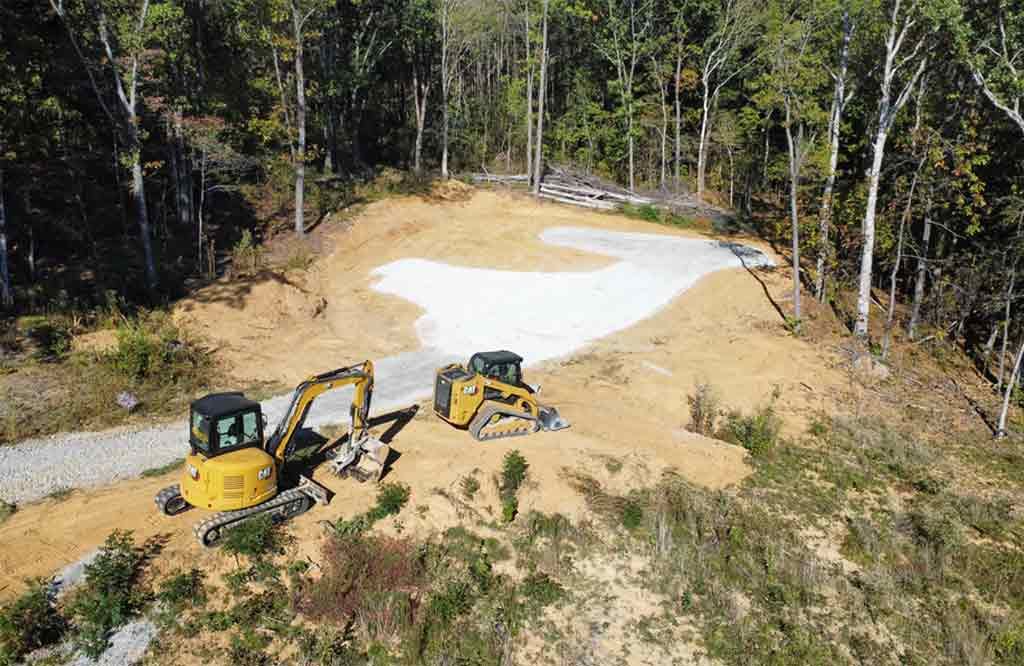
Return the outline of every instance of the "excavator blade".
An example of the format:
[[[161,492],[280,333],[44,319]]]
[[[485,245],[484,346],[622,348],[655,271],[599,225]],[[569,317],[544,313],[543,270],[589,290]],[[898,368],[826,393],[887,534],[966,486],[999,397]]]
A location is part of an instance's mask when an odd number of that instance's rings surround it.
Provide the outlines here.
[[[568,421],[561,417],[558,411],[555,407],[547,406],[541,406],[539,410],[539,421],[543,430],[548,431],[554,431],[567,428],[571,425]]]

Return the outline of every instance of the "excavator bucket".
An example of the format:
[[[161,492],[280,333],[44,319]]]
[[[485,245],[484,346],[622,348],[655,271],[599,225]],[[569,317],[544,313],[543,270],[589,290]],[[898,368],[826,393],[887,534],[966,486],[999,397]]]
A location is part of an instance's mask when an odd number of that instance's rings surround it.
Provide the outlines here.
[[[378,481],[383,474],[390,451],[390,447],[376,438],[370,437],[365,437],[354,445],[337,452],[335,456],[330,462],[331,471],[342,477],[351,476],[361,482],[369,480]]]
[[[568,421],[561,417],[557,409],[550,406],[541,406],[539,409],[539,421],[542,429],[546,431],[554,431],[567,428],[571,425]]]

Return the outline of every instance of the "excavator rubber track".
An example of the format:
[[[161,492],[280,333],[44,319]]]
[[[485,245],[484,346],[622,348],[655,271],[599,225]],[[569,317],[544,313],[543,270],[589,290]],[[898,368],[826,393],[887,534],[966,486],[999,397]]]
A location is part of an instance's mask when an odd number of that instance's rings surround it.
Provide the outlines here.
[[[537,418],[528,412],[513,409],[510,407],[498,404],[491,404],[481,408],[474,419],[470,423],[468,428],[471,435],[478,441],[486,441],[503,438],[524,436],[537,432],[541,426]]]
[[[193,533],[201,545],[207,547],[215,546],[227,531],[258,515],[269,514],[274,522],[282,522],[304,512],[310,508],[316,499],[300,486],[280,493],[273,498],[259,505],[243,510],[222,512],[214,514],[196,524],[193,528]]]
[[[158,492],[154,499],[158,509],[162,513],[169,516],[176,515],[185,511],[191,507],[186,501],[181,494],[179,483],[165,488]]]

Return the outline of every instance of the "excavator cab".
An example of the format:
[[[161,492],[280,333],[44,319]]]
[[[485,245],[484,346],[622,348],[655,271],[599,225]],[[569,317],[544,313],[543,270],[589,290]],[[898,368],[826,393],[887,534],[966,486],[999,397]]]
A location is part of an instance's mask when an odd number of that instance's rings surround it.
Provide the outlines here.
[[[192,403],[190,415],[190,450],[180,484],[182,497],[189,505],[216,511],[230,511],[244,509],[269,499],[277,493],[277,471],[274,457],[263,449],[263,418],[259,403],[249,400],[241,393],[218,393],[208,395]]]

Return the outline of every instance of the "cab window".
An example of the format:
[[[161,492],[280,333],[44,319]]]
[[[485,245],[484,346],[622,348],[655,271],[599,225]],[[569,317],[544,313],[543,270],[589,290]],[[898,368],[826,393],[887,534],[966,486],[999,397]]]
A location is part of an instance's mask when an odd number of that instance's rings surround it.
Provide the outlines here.
[[[211,451],[210,438],[210,423],[208,418],[199,413],[192,413],[190,433],[190,442],[195,448],[207,453]]]
[[[257,443],[259,438],[258,423],[258,415],[254,412],[247,412],[242,415],[242,434],[245,444]]]

